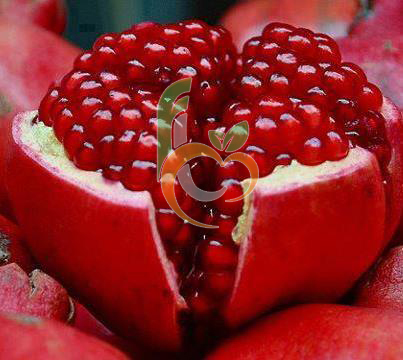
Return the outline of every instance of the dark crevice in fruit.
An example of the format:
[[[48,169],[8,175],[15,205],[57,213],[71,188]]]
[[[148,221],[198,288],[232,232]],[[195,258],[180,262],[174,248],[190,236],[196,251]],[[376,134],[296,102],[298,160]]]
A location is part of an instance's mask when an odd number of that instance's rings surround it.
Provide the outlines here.
[[[5,234],[1,232],[0,233],[0,265],[2,265],[7,264],[11,256],[10,252],[8,250],[9,244],[10,246],[10,241],[9,237]]]
[[[64,146],[67,155],[79,169],[101,172],[106,179],[122,183],[125,188],[134,191],[149,191],[155,204],[158,229],[169,258],[177,270],[179,287],[191,310],[191,314],[181,314],[181,323],[193,329],[187,335],[202,340],[207,328],[222,329],[224,325],[219,315],[232,291],[238,259],[238,245],[233,241],[232,233],[243,210],[243,201],[225,202],[243,194],[241,182],[250,176],[247,168],[240,163],[229,162],[223,167],[206,157],[194,159],[189,164],[192,177],[198,187],[211,191],[227,188],[224,197],[209,203],[199,202],[186,193],[177,179],[175,189],[176,198],[183,211],[195,220],[219,227],[213,231],[195,227],[179,218],[166,202],[157,178],[157,119],[158,101],[166,86],[177,80],[189,77],[193,78],[187,115],[188,119],[187,141],[210,144],[209,131],[213,130],[225,134],[235,125],[247,121],[249,128],[249,137],[239,151],[249,154],[258,164],[261,178],[271,174],[277,166],[288,166],[293,161],[312,166],[345,158],[352,147],[359,145],[371,151],[377,157],[387,185],[387,166],[390,160],[390,146],[387,140],[383,115],[379,113],[382,103],[382,94],[376,86],[367,82],[366,76],[357,65],[342,62],[337,44],[329,36],[275,22],[267,26],[261,36],[248,40],[240,57],[236,52],[229,33],[220,27],[211,27],[199,21],[189,21],[174,25],[140,24],[120,34],[107,34],[98,39],[91,51],[86,52],[76,60],[73,71],[66,75],[60,85],[52,86],[40,105],[39,118],[48,126],[52,126],[56,137]],[[220,154],[224,160],[229,154],[221,150]]]

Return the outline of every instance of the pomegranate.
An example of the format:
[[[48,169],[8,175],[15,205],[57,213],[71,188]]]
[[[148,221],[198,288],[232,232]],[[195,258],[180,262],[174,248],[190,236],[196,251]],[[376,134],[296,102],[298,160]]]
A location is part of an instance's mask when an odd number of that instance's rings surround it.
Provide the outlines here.
[[[64,288],[53,279],[39,270],[34,270],[29,277],[17,264],[13,263],[0,267],[0,312],[7,313],[21,314],[57,320],[64,322],[68,321],[72,314],[72,309],[69,296]]]
[[[361,306],[395,310],[403,312],[403,247],[399,246],[389,250],[375,265],[362,280],[355,292],[355,304]]]
[[[27,272],[31,272],[34,268],[34,264],[28,249],[27,249],[20,230],[16,225],[7,219],[0,215],[0,266],[5,265],[11,263],[15,263],[19,265],[23,270]]]
[[[178,350],[186,338],[201,338],[212,331],[235,328],[278,305],[292,302],[333,301],[345,293],[374,260],[389,240],[400,218],[402,189],[401,114],[356,65],[342,62],[337,44],[328,36],[278,23],[268,25],[261,36],[248,40],[240,57],[236,54],[230,35],[223,27],[211,27],[199,20],[170,25],[143,23],[119,34],[107,34],[99,38],[92,49],[77,58],[71,71],[57,84],[51,86],[37,112],[24,113],[15,118],[13,129],[14,142],[9,154],[7,183],[12,204],[34,254],[48,271],[77,293],[84,304],[89,304],[107,325],[126,337],[137,337],[147,344],[161,349]],[[187,144],[175,148],[164,164],[171,176],[170,189],[186,220],[176,215],[157,177],[158,129],[158,113],[173,95],[166,90],[168,85],[190,78],[189,105],[183,106],[187,98],[179,98],[172,111],[187,115]],[[194,188],[210,193],[225,190],[224,197],[204,201],[187,193],[190,178]],[[185,181],[175,180],[172,175],[180,153],[186,156]],[[240,200],[252,184],[256,186],[250,195]],[[193,157],[194,145],[204,150]],[[216,162],[202,154],[214,154]],[[210,227],[192,226],[194,222]]]
[[[1,18],[0,23],[0,213],[10,212],[6,199],[6,192],[4,187],[5,167],[5,153],[11,138],[11,123],[14,116],[19,112],[37,108],[48,87],[50,82],[57,80],[68,70],[79,52],[77,48],[57,36],[30,24],[19,24],[12,20]]]
[[[66,9],[64,0],[0,0],[0,16],[9,18],[13,21],[32,23],[55,33],[60,34],[64,31],[66,24]]]
[[[336,359],[400,359],[403,355],[403,348],[401,340],[403,333],[403,315],[376,309],[369,309],[336,305],[317,304],[300,306],[283,311],[270,316],[218,348],[214,353],[207,357],[208,360],[247,359],[261,360],[272,359]]]
[[[71,360],[79,358],[90,359],[120,360],[128,359],[128,357],[108,344],[80,332],[68,326],[55,321],[45,320],[33,317],[11,317],[3,315],[0,316],[0,358],[13,360],[26,359],[39,360],[62,359]]]

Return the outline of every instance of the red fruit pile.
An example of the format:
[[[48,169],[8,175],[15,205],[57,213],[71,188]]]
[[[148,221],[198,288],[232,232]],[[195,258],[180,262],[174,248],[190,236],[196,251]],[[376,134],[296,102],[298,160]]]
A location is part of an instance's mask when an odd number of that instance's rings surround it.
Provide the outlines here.
[[[188,141],[206,142],[207,130],[220,129],[225,132],[238,122],[247,121],[250,129],[249,139],[241,150],[253,157],[258,165],[261,177],[272,173],[277,165],[288,165],[294,160],[306,165],[316,165],[328,160],[338,160],[347,156],[350,147],[358,144],[374,152],[384,169],[389,162],[390,150],[386,139],[384,119],[379,112],[382,102],[382,93],[373,85],[368,83],[362,70],[353,64],[342,63],[337,44],[327,36],[281,24],[270,24],[264,31],[262,37],[254,38],[247,42],[239,62],[229,33],[222,28],[209,26],[199,21],[188,21],[176,25],[140,24],[120,34],[103,35],[90,50],[76,60],[73,71],[64,77],[60,85],[52,87],[40,105],[39,120],[52,127],[57,138],[63,144],[68,156],[80,169],[101,172],[106,179],[120,182],[128,189],[135,191],[150,191],[155,204],[159,231],[171,261],[176,265],[183,294],[196,315],[211,313],[223,305],[232,288],[238,261],[238,245],[233,241],[232,234],[243,209],[243,201],[229,203],[224,200],[243,195],[241,181],[249,176],[246,169],[233,162],[222,168],[205,160],[192,163],[192,175],[199,185],[209,189],[227,188],[225,196],[211,203],[201,204],[186,194],[178,184],[176,191],[178,201],[184,211],[194,218],[220,227],[214,230],[197,229],[178,217],[167,205],[156,177],[156,163],[158,144],[156,136],[158,101],[166,86],[180,79],[192,77],[191,104],[188,110]]]

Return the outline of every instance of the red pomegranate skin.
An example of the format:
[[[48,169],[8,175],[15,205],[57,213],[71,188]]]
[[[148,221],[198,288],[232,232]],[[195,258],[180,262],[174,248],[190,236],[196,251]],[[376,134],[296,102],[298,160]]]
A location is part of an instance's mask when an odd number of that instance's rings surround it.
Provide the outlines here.
[[[77,48],[57,36],[30,24],[21,24],[13,20],[1,18],[0,23],[0,212],[11,212],[6,202],[6,191],[4,187],[5,165],[6,154],[9,147],[11,123],[14,116],[18,112],[37,108],[41,99],[47,91],[50,83],[57,80],[68,71],[79,52]]]
[[[26,245],[19,227],[9,220],[4,217],[0,215],[0,266],[5,265],[11,263],[16,263],[20,267],[26,272],[31,272],[34,268],[34,262],[30,253]]]
[[[401,340],[403,333],[403,315],[377,309],[371,309],[338,305],[316,304],[318,305],[303,305],[279,312],[269,316],[248,328],[242,333],[222,345],[206,359],[211,360],[260,360],[275,359],[300,360],[333,359],[337,360],[350,359],[400,359],[403,355],[403,346]]]
[[[0,312],[4,313],[25,315],[57,320],[63,322],[67,322],[72,315],[72,308],[70,300],[66,290],[56,281],[49,276],[39,270],[35,270],[28,276],[15,262],[7,265],[0,267]]]
[[[73,360],[79,358],[91,360],[93,359],[118,360],[128,359],[128,357],[121,352],[110,345],[80,332],[68,326],[55,321],[45,320],[33,317],[12,317],[4,315],[0,315],[0,358],[15,360],[25,359],[42,360],[60,359]]]
[[[398,246],[391,249],[382,256],[359,284],[356,290],[354,304],[358,306],[395,310],[399,312],[403,312],[403,246]]]
[[[8,18],[15,22],[24,22],[31,23],[44,28],[47,30],[60,34],[64,31],[66,24],[66,8],[64,0],[0,0],[0,16]]]

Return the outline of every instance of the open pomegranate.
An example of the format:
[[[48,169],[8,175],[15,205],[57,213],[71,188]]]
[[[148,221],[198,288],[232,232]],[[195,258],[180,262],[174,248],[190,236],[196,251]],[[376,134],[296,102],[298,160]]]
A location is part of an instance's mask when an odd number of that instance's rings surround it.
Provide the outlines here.
[[[280,304],[309,301],[332,301],[341,296],[370,265],[390,238],[401,215],[402,154],[398,145],[401,140],[401,114],[366,77],[357,65],[342,62],[336,43],[328,36],[282,24],[269,24],[261,36],[248,41],[241,56],[236,53],[230,34],[224,28],[209,26],[199,21],[189,21],[173,25],[139,24],[120,34],[107,34],[98,39],[92,49],[77,58],[72,71],[57,85],[51,87],[37,111],[16,116],[13,129],[14,144],[9,155],[8,186],[12,204],[34,254],[44,267],[77,293],[83,303],[90,303],[102,320],[123,335],[140,337],[146,344],[173,351],[182,346],[184,338],[216,328],[233,328]],[[225,189],[225,196],[208,202],[197,200],[184,189],[190,184],[177,180],[172,183],[178,205],[188,217],[209,227],[199,227],[181,219],[169,206],[157,178],[158,122],[159,99],[168,85],[189,77],[193,79],[189,92],[190,104],[179,113],[187,113],[187,145],[199,142],[207,148],[209,138],[225,160],[221,164],[201,154],[188,162],[185,175],[194,182],[192,186],[209,193]],[[250,179],[248,170],[232,153],[255,159],[261,177]],[[229,138],[244,133],[249,128],[249,137],[244,136],[236,154]],[[242,201],[225,201],[240,197],[254,180],[256,184],[253,192]]]

